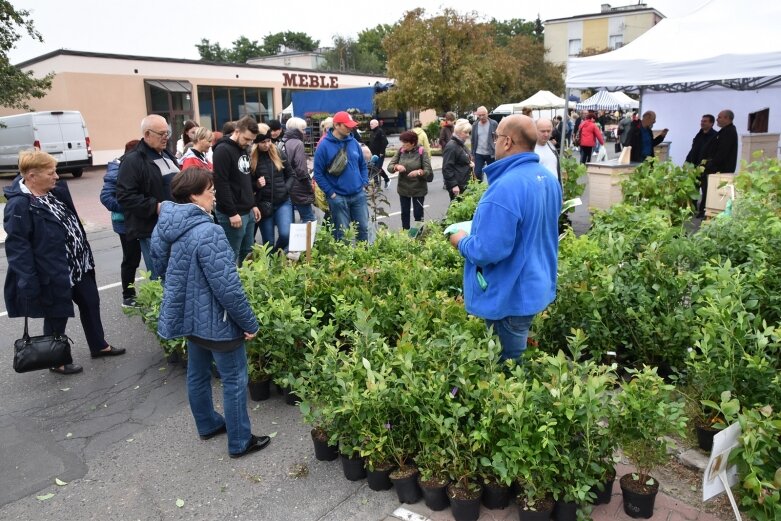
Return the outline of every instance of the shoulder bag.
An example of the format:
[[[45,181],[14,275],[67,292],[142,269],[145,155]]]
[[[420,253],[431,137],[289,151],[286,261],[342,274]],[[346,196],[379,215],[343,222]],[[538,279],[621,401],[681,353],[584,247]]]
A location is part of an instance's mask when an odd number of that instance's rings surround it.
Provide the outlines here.
[[[13,367],[16,372],[20,373],[62,366],[73,362],[70,350],[71,339],[64,334],[46,335],[30,337],[28,330],[28,317],[25,315],[25,324],[23,337],[14,342],[14,354]]]

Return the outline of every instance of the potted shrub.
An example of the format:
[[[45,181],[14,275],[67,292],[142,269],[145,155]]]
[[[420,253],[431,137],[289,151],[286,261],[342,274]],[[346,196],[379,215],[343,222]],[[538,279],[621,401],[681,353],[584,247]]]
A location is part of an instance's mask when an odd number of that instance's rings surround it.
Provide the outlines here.
[[[667,443],[663,437],[674,434],[683,435],[687,420],[683,412],[683,403],[673,398],[674,386],[664,383],[663,379],[657,375],[656,368],[645,367],[641,370],[629,370],[632,379],[623,385],[616,399],[618,404],[617,421],[614,426],[616,436],[626,457],[636,467],[636,471],[623,476],[620,481],[624,502],[624,512],[632,518],[650,518],[653,514],[654,501],[659,487],[659,481],[650,474],[654,468],[667,460]]]

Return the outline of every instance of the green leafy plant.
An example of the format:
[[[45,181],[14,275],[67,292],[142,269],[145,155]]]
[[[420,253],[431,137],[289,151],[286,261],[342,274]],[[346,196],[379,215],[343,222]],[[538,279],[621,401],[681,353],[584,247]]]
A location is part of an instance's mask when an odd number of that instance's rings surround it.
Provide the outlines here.
[[[659,162],[654,158],[649,158],[635,169],[621,184],[625,203],[648,208],[655,208],[668,211],[678,223],[692,215],[696,202],[700,198],[696,183],[703,167],[696,167],[688,163],[678,166],[671,161]]]
[[[587,173],[586,165],[582,164],[577,156],[576,158],[570,149],[565,149],[560,156],[560,163],[563,199],[565,201],[579,197],[585,192],[585,183],[583,180]]]
[[[623,384],[616,398],[618,406],[616,421],[612,427],[625,455],[637,469],[636,480],[649,485],[655,482],[650,473],[654,468],[668,460],[667,443],[664,437],[672,434],[683,435],[687,420],[683,412],[683,403],[674,397],[675,386],[664,383],[663,379],[657,375],[656,368],[646,367],[641,370],[629,370],[632,380]]]

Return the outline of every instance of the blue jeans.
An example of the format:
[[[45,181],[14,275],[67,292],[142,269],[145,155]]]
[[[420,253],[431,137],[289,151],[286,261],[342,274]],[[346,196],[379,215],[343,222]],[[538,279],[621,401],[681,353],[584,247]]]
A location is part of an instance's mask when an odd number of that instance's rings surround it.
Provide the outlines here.
[[[329,207],[334,228],[333,232],[335,240],[341,240],[345,229],[349,228],[352,221],[358,224],[357,241],[368,241],[368,229],[369,217],[367,200],[365,190],[360,190],[359,192],[348,196],[337,195],[328,199]]]
[[[299,213],[300,222],[306,223],[307,222],[312,222],[316,221],[316,219],[313,208],[311,204],[305,204],[301,205],[294,205],[295,210]]]
[[[493,328],[494,332],[499,338],[502,347],[502,351],[500,357],[500,361],[511,360],[515,360],[520,364],[523,353],[526,349],[528,334],[534,315],[527,316],[510,316],[495,320],[486,319],[485,321],[488,326]]]
[[[187,390],[189,402],[199,435],[210,435],[225,425],[227,430],[228,446],[229,453],[236,454],[245,451],[251,439],[251,426],[247,408],[247,388],[248,380],[246,351],[243,343],[233,351],[225,352],[210,351],[188,340]],[[224,417],[215,411],[212,397],[211,372],[212,361],[215,362],[220,375],[223,392],[223,403]]]
[[[474,156],[474,173],[477,180],[482,182],[483,178],[483,167],[489,165],[494,162],[494,158],[489,155],[479,154],[475,153]]]
[[[229,216],[220,212],[216,212],[217,222],[221,225],[225,232],[227,238],[236,258],[237,265],[241,266],[244,259],[251,251],[254,243],[255,227],[254,217],[251,211],[241,216],[242,226],[238,228],[231,227]]]
[[[156,272],[151,256],[151,238],[142,238],[138,240],[140,245],[141,251],[146,269],[151,272],[150,280],[156,280],[159,278],[160,274]]]
[[[277,239],[273,251],[282,250],[287,250],[289,242],[290,231],[290,227],[293,217],[293,210],[291,201],[287,200],[276,208],[272,216],[261,218],[259,224],[262,240],[264,244],[273,244],[275,236],[275,226],[277,233]]]

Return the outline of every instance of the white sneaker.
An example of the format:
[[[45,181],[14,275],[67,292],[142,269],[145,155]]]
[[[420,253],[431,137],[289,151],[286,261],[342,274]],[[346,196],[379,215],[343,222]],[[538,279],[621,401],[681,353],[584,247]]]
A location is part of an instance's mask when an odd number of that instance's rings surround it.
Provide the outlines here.
[[[294,262],[296,262],[300,259],[301,252],[288,252],[286,256],[288,259]]]
[[[392,179],[390,179],[386,182],[385,187],[386,189],[391,187],[392,183]]]

